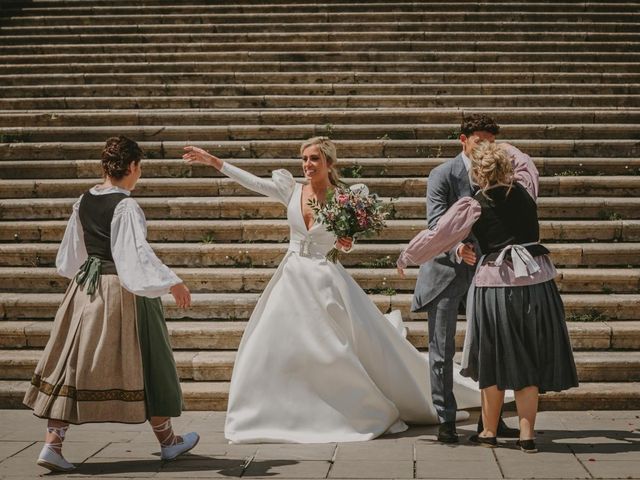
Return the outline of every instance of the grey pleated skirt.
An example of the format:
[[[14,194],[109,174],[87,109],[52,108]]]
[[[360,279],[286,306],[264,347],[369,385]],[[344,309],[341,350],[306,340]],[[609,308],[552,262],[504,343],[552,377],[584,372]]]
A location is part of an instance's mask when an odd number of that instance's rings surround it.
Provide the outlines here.
[[[473,331],[469,353],[469,364],[461,373],[479,382],[480,389],[495,385],[501,390],[519,390],[528,386],[537,386],[542,394],[547,391],[559,391],[578,386],[578,379],[569,336],[565,320],[563,303],[554,280],[529,286],[509,287],[476,287],[474,296]]]

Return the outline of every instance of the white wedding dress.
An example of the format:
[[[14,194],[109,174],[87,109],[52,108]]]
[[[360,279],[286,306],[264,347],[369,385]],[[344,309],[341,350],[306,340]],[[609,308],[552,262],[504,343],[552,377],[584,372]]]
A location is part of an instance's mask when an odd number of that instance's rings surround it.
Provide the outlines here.
[[[406,423],[437,424],[438,420],[431,399],[427,358],[406,339],[399,314],[384,316],[342,266],[325,260],[325,255],[333,247],[336,237],[321,224],[316,224],[308,230],[303,219],[301,200],[302,185],[286,170],[273,171],[272,179],[261,179],[225,162],[222,172],[247,188],[275,199],[286,205],[290,234],[289,249],[255,307],[239,347],[231,382],[225,429],[225,437],[234,443],[286,442],[309,443],[365,441],[386,433],[396,433],[407,429]],[[480,393],[472,382],[456,374],[455,395],[460,408],[479,406]],[[459,418],[468,418],[467,412],[459,412]]]

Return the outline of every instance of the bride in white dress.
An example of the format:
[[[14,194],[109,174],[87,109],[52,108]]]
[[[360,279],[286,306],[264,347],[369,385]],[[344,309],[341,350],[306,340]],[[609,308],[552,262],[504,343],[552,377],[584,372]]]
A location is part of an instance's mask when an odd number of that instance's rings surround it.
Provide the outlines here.
[[[313,224],[313,213],[307,203],[310,198],[323,202],[328,188],[337,183],[335,146],[329,139],[316,137],[302,145],[302,164],[306,182],[298,184],[287,170],[274,170],[271,179],[259,178],[196,147],[185,147],[184,161],[211,165],[246,188],[274,199],[287,206],[287,218],[290,229],[290,244],[286,254],[255,307],[241,341],[232,375],[224,436],[234,443],[288,442],[307,443],[342,442],[370,440],[385,433],[397,433],[407,429],[407,424],[438,424],[438,419],[431,400],[427,359],[405,337],[398,311],[394,319],[385,317],[340,263],[327,262],[325,255],[336,244],[344,250],[351,248],[351,239],[338,239],[321,224]],[[458,374],[454,390],[460,409],[480,405],[479,390]],[[458,412],[458,419],[467,419],[467,412]]]

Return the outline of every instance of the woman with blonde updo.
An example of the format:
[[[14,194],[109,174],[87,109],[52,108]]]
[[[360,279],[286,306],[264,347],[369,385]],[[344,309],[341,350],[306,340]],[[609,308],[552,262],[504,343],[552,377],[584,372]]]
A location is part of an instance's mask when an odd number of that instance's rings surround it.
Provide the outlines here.
[[[472,442],[491,447],[497,446],[496,432],[505,390],[514,390],[520,425],[519,448],[528,453],[536,453],[534,428],[539,393],[564,390],[578,385],[576,370],[565,320],[563,304],[554,280],[556,271],[546,248],[539,243],[539,226],[537,214],[538,172],[530,157],[511,145],[482,142],[475,148],[471,157],[471,177],[479,189],[474,196],[461,198],[441,217],[435,229],[423,231],[414,238],[400,256],[397,263],[400,274],[407,265],[424,263],[436,255],[453,247],[472,233],[478,241],[482,253],[467,301],[467,328],[461,373],[478,381],[481,388],[483,431],[471,438]]]
[[[326,137],[314,137],[303,143],[300,150],[303,179],[297,180],[286,170],[274,170],[270,179],[257,177],[196,147],[186,146],[184,160],[210,165],[248,189],[267,196],[284,206],[290,231],[287,251],[254,308],[238,350],[231,381],[225,429],[225,437],[235,443],[289,442],[308,443],[341,442],[369,440],[385,433],[397,433],[407,428],[406,423],[437,424],[438,417],[431,401],[427,359],[404,337],[405,330],[397,311],[386,318],[340,263],[329,262],[325,256],[335,245],[350,250],[352,242],[349,238],[338,238],[321,223],[316,223],[308,200],[324,202],[328,193],[336,187],[346,188],[338,179],[336,145]],[[458,385],[457,395],[462,408],[478,405],[478,390]],[[468,418],[467,412],[459,412],[461,418]],[[366,191],[366,186],[351,186]]]

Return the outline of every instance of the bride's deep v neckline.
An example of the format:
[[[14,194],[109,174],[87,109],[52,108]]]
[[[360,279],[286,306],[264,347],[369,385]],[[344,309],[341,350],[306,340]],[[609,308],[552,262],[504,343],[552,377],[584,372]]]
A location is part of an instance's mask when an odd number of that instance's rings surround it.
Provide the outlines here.
[[[303,185],[299,183],[299,197],[297,202],[298,206],[298,210],[300,217],[302,225],[304,228],[306,233],[308,233],[312,230],[317,226],[317,222],[315,220],[310,227],[306,225],[306,221],[304,215],[304,211],[302,201],[303,203]]]

